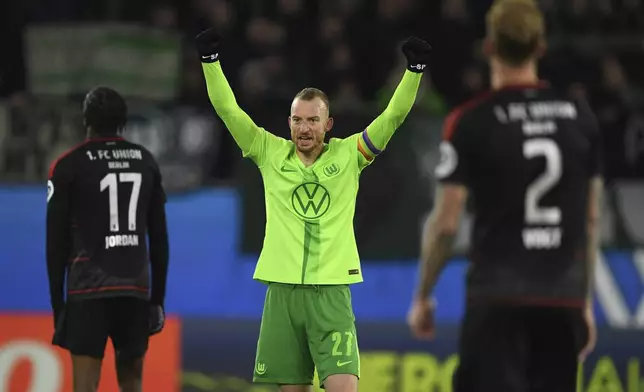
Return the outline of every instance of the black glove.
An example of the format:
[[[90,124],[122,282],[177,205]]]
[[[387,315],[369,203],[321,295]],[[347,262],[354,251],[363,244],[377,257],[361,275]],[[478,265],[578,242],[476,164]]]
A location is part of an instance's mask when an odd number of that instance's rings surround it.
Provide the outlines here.
[[[150,335],[154,335],[162,331],[165,323],[165,313],[162,305],[150,305],[149,321],[150,329]]]
[[[407,69],[412,72],[421,73],[430,65],[430,56],[432,48],[426,41],[416,37],[410,37],[402,44],[402,51],[408,61]]]
[[[203,63],[213,63],[219,60],[219,51],[220,35],[214,28],[210,28],[198,34],[195,38],[195,43],[197,51],[198,52]]]

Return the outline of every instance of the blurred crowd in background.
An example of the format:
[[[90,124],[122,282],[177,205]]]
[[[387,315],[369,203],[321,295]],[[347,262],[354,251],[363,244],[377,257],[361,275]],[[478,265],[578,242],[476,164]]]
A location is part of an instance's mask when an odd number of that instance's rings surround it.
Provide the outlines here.
[[[486,13],[493,0],[0,0],[0,326],[0,391],[6,385],[55,387],[57,381],[71,386],[69,360],[49,349],[51,321],[44,264],[44,224],[49,164],[65,151],[85,138],[80,107],[86,92],[96,85],[108,85],[126,96],[129,113],[126,138],[145,146],[157,159],[169,197],[168,214],[171,260],[167,300],[169,312],[181,317],[170,321],[152,345],[158,351],[145,366],[162,386],[149,390],[162,391],[173,383],[164,377],[180,379],[185,391],[260,391],[245,380],[251,376],[264,287],[250,278],[265,236],[265,191],[258,168],[242,155],[210,104],[198,56],[193,45],[193,35],[212,25],[222,32],[221,64],[239,102],[257,124],[278,135],[288,137],[287,117],[293,96],[304,87],[315,86],[329,93],[335,124],[329,136],[344,137],[363,130],[385,107],[405,67],[400,45],[408,35],[418,35],[431,43],[435,52],[429,72],[425,72],[415,106],[388,146],[362,175],[353,222],[366,280],[352,294],[361,333],[361,389],[369,391],[448,391],[456,363],[456,339],[466,297],[463,287],[473,214],[464,212],[454,246],[454,256],[436,288],[438,340],[430,345],[414,343],[404,322],[409,299],[408,285],[415,280],[423,225],[433,206],[434,177],[443,120],[451,110],[488,88],[488,68],[481,51]],[[595,110],[604,136],[607,181],[599,232],[604,256],[598,258],[596,286],[599,340],[597,349],[580,370],[579,391],[644,391],[641,368],[644,311],[644,0],[538,0],[547,18],[549,49],[540,64],[541,77],[574,97],[585,98]]]
[[[215,0],[92,0],[11,0],[6,16],[10,32],[2,37],[8,50],[3,51],[3,76],[0,82],[0,95],[11,116],[20,111],[29,113],[38,99],[29,88],[26,28],[41,24],[77,22],[94,25],[117,22],[137,24],[178,34],[182,43],[176,95],[157,104],[187,107],[206,112],[211,111],[198,58],[192,46],[191,37],[206,26],[216,26],[223,34],[222,64],[242,106],[257,120],[272,116],[282,117],[285,133],[287,112],[292,96],[303,87],[314,86],[325,90],[331,98],[332,115],[375,115],[384,108],[404,68],[399,48],[401,41],[412,33],[426,39],[435,47],[431,73],[424,76],[415,111],[439,118],[488,87],[486,63],[480,52],[480,43],[485,33],[485,14],[492,0],[318,0],[243,0],[237,1]],[[574,96],[585,97],[595,109],[605,136],[608,178],[641,178],[644,174],[644,63],[644,3],[639,0],[541,0],[548,21],[549,51],[541,63],[541,73],[544,79]],[[207,176],[221,180],[234,176],[233,164],[239,157],[227,132],[218,132],[216,157],[208,160]],[[12,124],[4,142],[25,131],[28,127]],[[16,171],[17,165],[0,165],[0,172]],[[43,171],[34,170],[24,179],[38,179]],[[42,135],[28,134],[24,139],[21,146]],[[47,138],[46,149],[55,144]],[[75,137],[70,137],[62,145],[70,144]]]

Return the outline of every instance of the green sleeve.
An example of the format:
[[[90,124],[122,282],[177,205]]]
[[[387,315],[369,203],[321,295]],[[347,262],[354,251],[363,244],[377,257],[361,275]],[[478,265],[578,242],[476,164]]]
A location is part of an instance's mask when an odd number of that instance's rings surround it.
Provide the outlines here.
[[[412,108],[414,104],[422,75],[421,73],[416,73],[406,70],[403,76],[386,108],[367,128],[362,134],[359,140],[358,148],[365,159],[370,160],[383,151],[396,130],[403,122]]]
[[[252,155],[251,149],[256,137],[265,131],[256,125],[250,117],[241,109],[237,103],[233,92],[223,72],[219,61],[212,63],[202,63],[209,98],[217,114],[222,120],[245,156]]]

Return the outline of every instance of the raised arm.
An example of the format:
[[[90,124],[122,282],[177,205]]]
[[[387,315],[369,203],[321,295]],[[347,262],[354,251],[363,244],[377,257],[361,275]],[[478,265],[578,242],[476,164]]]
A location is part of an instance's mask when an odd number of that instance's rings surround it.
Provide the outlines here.
[[[403,122],[414,104],[422,75],[429,63],[431,48],[428,43],[416,37],[412,37],[403,44],[402,49],[403,53],[407,59],[407,68],[387,107],[367,128],[358,139],[358,148],[365,159],[370,161],[384,150],[394,133]]]
[[[248,115],[239,106],[232,90],[222,70],[219,60],[219,35],[212,28],[203,32],[196,37],[196,43],[197,49],[201,58],[202,66],[207,86],[209,98],[215,110],[224,123],[245,156],[251,152],[251,147],[258,134],[265,131],[256,125]]]

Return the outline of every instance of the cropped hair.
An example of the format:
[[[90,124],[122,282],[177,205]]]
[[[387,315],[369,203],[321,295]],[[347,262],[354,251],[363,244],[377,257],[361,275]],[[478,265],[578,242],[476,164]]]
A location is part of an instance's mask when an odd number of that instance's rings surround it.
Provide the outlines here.
[[[545,26],[543,14],[534,0],[496,0],[486,15],[487,35],[495,44],[496,52],[500,59],[512,66],[517,66],[521,65],[533,57],[545,36]]]

